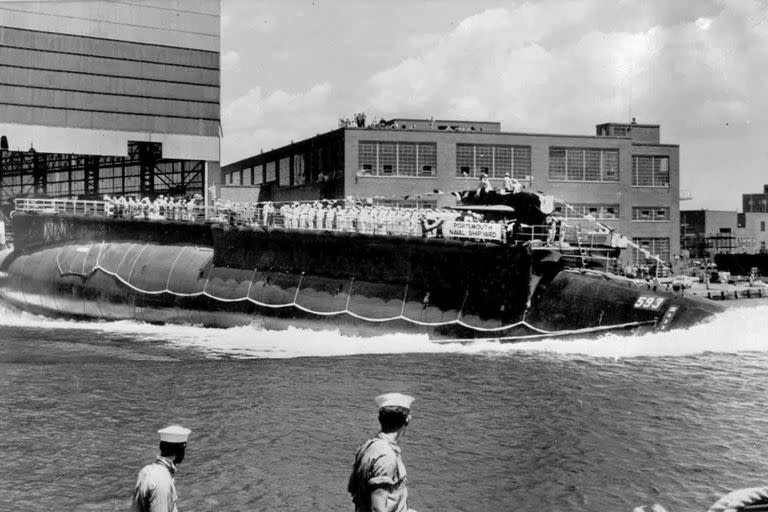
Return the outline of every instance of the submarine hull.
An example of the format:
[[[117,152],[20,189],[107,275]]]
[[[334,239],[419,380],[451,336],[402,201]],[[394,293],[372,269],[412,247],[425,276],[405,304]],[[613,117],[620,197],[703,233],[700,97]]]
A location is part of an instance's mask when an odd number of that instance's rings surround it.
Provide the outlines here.
[[[43,315],[106,320],[132,319],[156,323],[183,323],[216,327],[256,324],[270,330],[292,326],[338,330],[345,334],[365,336],[393,332],[417,332],[444,339],[501,339],[510,341],[547,336],[580,335],[615,330],[625,331],[687,327],[721,310],[717,304],[638,288],[592,273],[541,265],[536,256],[523,246],[315,231],[262,230],[167,222],[125,221],[63,216],[18,214],[13,218],[18,246],[0,262],[0,298],[24,310]],[[542,276],[527,308],[531,271],[542,266]]]

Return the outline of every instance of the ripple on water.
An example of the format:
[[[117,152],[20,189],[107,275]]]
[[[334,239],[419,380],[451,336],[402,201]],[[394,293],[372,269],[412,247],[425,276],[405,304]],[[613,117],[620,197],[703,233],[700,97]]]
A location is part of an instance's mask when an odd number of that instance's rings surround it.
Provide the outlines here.
[[[766,469],[760,442],[766,429],[768,325],[761,321],[768,308],[730,309],[706,325],[687,330],[632,337],[607,336],[590,340],[546,340],[512,346],[488,342],[463,345],[435,345],[422,336],[385,336],[367,340],[297,329],[273,333],[253,328],[221,330],[182,326],[157,326],[127,322],[87,324],[0,315],[0,412],[6,420],[0,424],[0,449],[9,478],[0,479],[0,494],[33,510],[108,510],[126,508],[137,469],[154,458],[155,442],[152,432],[170,422],[192,427],[188,456],[177,477],[183,508],[203,510],[300,509],[337,510],[349,507],[344,488],[354,448],[377,427],[370,397],[391,389],[415,394],[414,419],[402,444],[409,473],[413,508],[425,510],[495,510],[549,508],[555,510],[631,510],[640,503],[661,502],[671,511],[702,510],[728,488],[758,484]]]

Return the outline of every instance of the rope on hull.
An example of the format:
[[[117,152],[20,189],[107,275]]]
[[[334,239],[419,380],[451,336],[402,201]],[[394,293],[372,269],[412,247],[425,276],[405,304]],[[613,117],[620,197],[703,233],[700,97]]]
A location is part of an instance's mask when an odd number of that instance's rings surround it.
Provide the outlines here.
[[[436,322],[428,322],[411,318],[405,315],[406,296],[403,297],[403,306],[399,315],[382,318],[367,317],[349,310],[350,287],[345,308],[334,311],[316,311],[297,302],[303,277],[299,281],[293,301],[280,304],[270,304],[250,297],[250,291],[258,269],[254,269],[254,274],[248,286],[248,291],[243,297],[231,298],[221,297],[207,291],[208,284],[213,267],[209,269],[202,292],[186,293],[174,291],[169,288],[174,269],[186,247],[182,247],[178,254],[174,257],[164,289],[160,290],[147,290],[133,285],[130,281],[140,257],[149,244],[144,244],[134,261],[127,280],[118,273],[129,250],[125,251],[115,271],[103,266],[100,261],[105,242],[101,242],[95,264],[86,272],[86,261],[94,244],[90,245],[83,259],[82,272],[63,269],[60,257],[64,248],[59,249],[56,255],[56,265],[61,276],[71,275],[86,279],[98,271],[113,278],[132,290],[141,294],[155,296],[165,294],[183,298],[207,297],[218,302],[226,303],[249,302],[260,307],[275,309],[280,309],[292,307],[304,312],[323,317],[331,317],[345,314],[351,317],[371,323],[383,323],[397,321],[402,321],[425,327],[459,326],[481,333],[499,333],[520,327],[523,327],[535,333],[526,335],[477,338],[472,338],[473,341],[496,341],[531,340],[547,337],[566,336],[622,329],[655,323],[655,321],[639,321],[603,326],[553,331],[542,329],[526,321],[524,316],[520,321],[496,327],[483,327],[470,324],[460,318]],[[439,341],[445,343],[468,341],[467,339],[449,339]]]

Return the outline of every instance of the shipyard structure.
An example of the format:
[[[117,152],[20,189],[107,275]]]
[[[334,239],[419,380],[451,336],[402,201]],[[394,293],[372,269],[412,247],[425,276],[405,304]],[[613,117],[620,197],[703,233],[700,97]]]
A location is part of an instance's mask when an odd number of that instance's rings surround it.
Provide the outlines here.
[[[692,258],[710,258],[720,254],[768,254],[768,185],[764,185],[762,193],[748,193],[742,195],[742,211],[708,210],[681,210],[681,249],[688,252]]]
[[[479,175],[486,173],[495,187],[501,188],[507,174],[523,183],[527,189],[553,195],[569,206],[558,204],[554,213],[576,224],[586,215],[634,240],[639,246],[667,261],[680,252],[679,170],[679,145],[660,143],[660,125],[631,123],[605,123],[596,126],[595,135],[570,135],[506,132],[498,122],[458,121],[426,119],[392,119],[367,126],[347,126],[238,161],[222,167],[222,198],[234,201],[292,201],[347,197],[370,198],[378,203],[411,206],[453,206],[456,198],[444,192],[477,189]],[[638,265],[649,263],[642,251],[631,249],[622,258]]]
[[[0,3],[0,207],[6,214],[17,197],[33,197],[95,199],[107,194],[144,196],[204,194],[219,179],[220,89],[219,45],[220,4],[218,0],[138,0],[133,2],[95,1],[33,1]]]

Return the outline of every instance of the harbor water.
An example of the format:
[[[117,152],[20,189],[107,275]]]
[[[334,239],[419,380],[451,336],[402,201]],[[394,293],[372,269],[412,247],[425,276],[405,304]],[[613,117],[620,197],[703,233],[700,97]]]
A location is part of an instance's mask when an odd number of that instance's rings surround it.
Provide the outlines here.
[[[127,511],[137,471],[156,456],[156,429],[176,422],[192,429],[186,457],[176,477],[181,511],[353,510],[345,488],[356,446],[377,430],[374,396],[389,390],[415,395],[413,419],[401,444],[408,473],[410,506],[421,512],[537,510],[578,511],[630,511],[637,506],[660,502],[671,512],[703,510],[730,489],[767,484],[768,448],[764,443],[768,425],[768,305],[746,302],[729,309],[707,324],[682,331],[632,336],[609,335],[597,339],[547,340],[518,344],[434,344],[421,335],[391,335],[366,340],[297,329],[273,333],[254,327],[218,330],[189,326],[156,326],[131,322],[89,323],[49,320],[0,309],[0,511]]]

